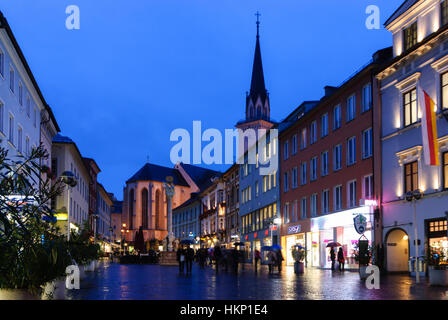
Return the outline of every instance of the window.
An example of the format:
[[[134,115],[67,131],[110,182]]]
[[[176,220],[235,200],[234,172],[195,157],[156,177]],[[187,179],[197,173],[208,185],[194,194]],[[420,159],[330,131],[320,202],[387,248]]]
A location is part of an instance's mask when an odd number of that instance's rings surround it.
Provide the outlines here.
[[[19,82],[19,103],[22,107],[23,103],[23,86],[21,82]]]
[[[30,118],[31,110],[31,100],[29,96],[27,96],[26,107],[26,113],[28,117],[29,118]]]
[[[405,51],[409,49],[414,46],[417,42],[417,22],[414,22],[414,23],[403,31],[404,35],[404,49]]]
[[[292,170],[291,176],[292,174],[291,188],[294,189],[298,187],[298,171],[297,167],[294,167]]]
[[[321,154],[321,176],[325,176],[328,175],[328,151],[326,151]]]
[[[341,155],[342,151],[342,147],[341,144],[339,144],[335,146],[333,150],[333,165],[334,171],[337,171],[341,169],[342,165],[342,159]]]
[[[4,127],[4,105],[0,100],[0,130],[3,134],[5,132]]]
[[[356,110],[355,95],[351,95],[347,100],[347,106],[346,104],[347,112],[347,119],[346,121],[348,122],[354,119],[356,114]]]
[[[352,137],[347,140],[347,166],[353,165],[356,161],[356,137]]]
[[[291,219],[292,221],[290,222],[296,222],[298,220],[298,216],[297,212],[298,208],[297,204],[297,200],[294,200],[292,208],[292,215]]]
[[[418,184],[418,163],[419,162],[415,161],[404,165],[406,166],[404,167],[405,177],[405,193],[419,189]]]
[[[10,114],[9,119],[9,137],[8,139],[11,144],[15,143],[14,142],[14,119]]]
[[[284,175],[284,192],[288,192],[289,188],[289,176],[288,172],[285,172]]]
[[[356,180],[349,182],[348,193],[348,207],[351,208],[355,207],[356,205],[357,194],[356,191]]]
[[[18,139],[17,144],[18,148],[18,152],[22,153],[22,139],[23,131],[21,127],[18,127]]]
[[[288,159],[289,157],[289,141],[286,141],[284,144],[284,160]]]
[[[343,209],[342,208],[342,185],[339,185],[334,188],[334,209],[335,211]]]
[[[285,224],[289,223],[290,219],[289,214],[289,203],[285,203],[284,210],[284,222]]]
[[[448,1],[445,0],[441,2],[441,18],[442,26],[446,25],[448,22]]]
[[[372,106],[371,86],[370,82],[369,84],[363,87],[362,92],[362,111],[364,112],[370,110]]]
[[[312,144],[316,142],[317,140],[317,123],[318,122],[314,121],[311,123],[310,130],[310,144]]]
[[[257,180],[255,183],[255,196],[258,197],[259,193],[259,183]]]
[[[301,217],[302,219],[306,219],[307,217],[307,198],[305,197],[301,199]]]
[[[301,163],[301,185],[303,185],[307,183],[307,166],[306,161],[305,163]]]
[[[448,109],[448,72],[447,72],[441,75],[441,93],[442,99],[441,97],[442,103],[442,109]]]
[[[10,70],[10,89],[13,93],[14,92],[15,74],[13,69],[11,67]]]
[[[34,127],[37,127],[37,112],[35,108],[34,107],[33,122]]]
[[[310,212],[312,217],[318,216],[317,215],[317,207],[318,195],[316,194],[312,194],[310,198],[310,203],[311,201],[310,207],[311,205]]]
[[[373,175],[369,175],[364,177],[364,184],[363,197],[366,199],[373,199]]]
[[[339,103],[338,105],[334,107],[333,112],[333,130],[335,130],[341,127],[341,106]]]
[[[372,128],[370,128],[362,132],[362,153],[363,159],[365,159],[371,157],[373,152],[372,143],[373,142],[372,135]]]
[[[448,152],[445,152],[442,156],[443,173],[444,179],[444,189],[448,189]]]
[[[417,122],[418,120],[417,99],[417,95],[416,90],[415,88],[410,91],[406,92],[403,96],[404,116],[404,125],[405,127]]]
[[[0,73],[3,78],[5,76],[4,72],[4,68],[5,56],[4,52],[0,49]]]
[[[297,135],[294,135],[292,138],[292,143],[291,141],[292,149],[291,154],[293,155],[297,154]]]
[[[321,207],[322,214],[325,214],[329,212],[329,190],[327,189],[322,191],[322,209]]]
[[[324,137],[328,135],[328,112],[321,117],[321,137]]]
[[[301,151],[302,150],[306,148],[307,134],[307,129],[305,128],[303,128],[301,132],[300,147]]]
[[[317,179],[317,157],[313,157],[310,162],[310,181],[313,181]]]

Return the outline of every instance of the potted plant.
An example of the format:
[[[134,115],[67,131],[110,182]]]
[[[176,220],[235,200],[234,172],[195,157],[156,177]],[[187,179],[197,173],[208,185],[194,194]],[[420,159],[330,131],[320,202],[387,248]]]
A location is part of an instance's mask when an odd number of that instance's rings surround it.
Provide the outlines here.
[[[295,262],[294,263],[294,272],[297,273],[304,273],[304,265],[303,261],[305,260],[306,255],[306,251],[302,246],[298,245],[292,247],[292,255]]]
[[[42,178],[42,169],[40,165],[40,159],[48,156],[41,145],[37,148],[33,148],[29,156],[18,155],[18,160],[8,159],[8,151],[0,147],[0,299],[40,299],[43,286],[60,276],[62,267],[67,261],[68,253],[63,251],[59,252],[50,241],[57,238],[53,225],[55,218],[48,205],[53,197],[61,194],[63,186],[58,181],[53,182],[48,178]]]
[[[443,250],[433,250],[428,251],[427,263],[429,267],[428,270],[429,281],[431,285],[442,286],[448,286],[448,258]]]

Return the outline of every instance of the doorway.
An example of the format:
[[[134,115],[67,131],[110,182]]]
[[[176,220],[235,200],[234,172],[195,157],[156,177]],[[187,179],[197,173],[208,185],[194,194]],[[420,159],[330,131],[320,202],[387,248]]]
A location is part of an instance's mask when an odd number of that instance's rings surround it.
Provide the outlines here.
[[[400,229],[395,229],[388,234],[386,242],[387,246],[387,270],[390,272],[408,272],[409,248],[409,239],[407,233]]]

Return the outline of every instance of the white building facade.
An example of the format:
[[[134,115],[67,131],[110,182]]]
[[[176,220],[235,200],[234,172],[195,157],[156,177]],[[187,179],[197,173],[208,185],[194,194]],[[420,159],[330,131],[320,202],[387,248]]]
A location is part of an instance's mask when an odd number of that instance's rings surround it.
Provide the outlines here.
[[[405,1],[401,8],[386,22],[386,28],[393,34],[394,44],[394,59],[377,75],[381,107],[381,127],[382,166],[381,170],[383,233],[385,263],[387,270],[391,272],[408,271],[408,260],[416,256],[415,243],[418,245],[418,256],[422,258],[434,250],[448,252],[447,224],[448,204],[448,36],[448,1],[432,0],[414,1]],[[417,89],[419,84],[437,104],[436,116],[439,166],[428,166],[424,158],[421,122],[421,108],[418,104]],[[406,193],[418,189],[423,193],[423,197],[414,203],[406,201]],[[416,211],[416,221],[414,221],[414,207]],[[417,226],[417,242],[414,235]]]

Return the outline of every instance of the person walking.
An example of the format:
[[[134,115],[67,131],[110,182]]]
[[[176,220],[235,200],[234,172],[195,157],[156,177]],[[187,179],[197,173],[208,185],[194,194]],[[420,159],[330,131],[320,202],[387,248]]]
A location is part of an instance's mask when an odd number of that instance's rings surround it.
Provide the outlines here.
[[[279,273],[280,271],[281,273],[282,267],[282,263],[284,259],[283,257],[280,249],[277,249],[276,254],[276,261]]]
[[[235,247],[232,251],[232,261],[233,271],[235,275],[238,274],[239,255],[238,249]]]
[[[345,260],[343,250],[341,246],[338,251],[338,259],[339,267],[339,271],[345,271]]]
[[[261,260],[261,254],[259,250],[257,249],[255,249],[254,259],[255,261],[255,273],[257,273],[258,265]]]
[[[222,254],[220,246],[218,245],[217,247],[216,245],[213,251],[213,254],[215,259],[215,263],[216,273],[220,272],[219,271],[219,266],[221,262]]]
[[[176,254],[177,260],[179,264],[179,273],[183,274],[184,272],[185,258],[185,250],[181,247],[183,246],[179,246],[179,247]]]
[[[191,274],[192,270],[192,266],[195,254],[193,249],[188,244],[186,251],[186,268],[187,274]]]
[[[331,266],[331,270],[334,270],[335,266],[335,262],[336,258],[335,254],[334,247],[331,247],[330,252]]]
[[[267,261],[269,269],[269,274],[272,274],[273,272],[274,265],[276,264],[276,259],[275,255],[273,251],[269,251],[267,255]]]
[[[205,266],[206,261],[207,257],[207,252],[205,248],[200,248],[198,251],[198,255],[199,265],[202,270]]]

